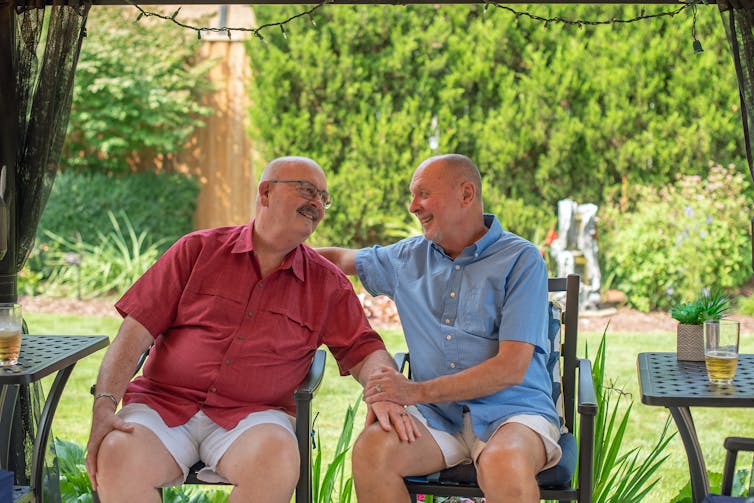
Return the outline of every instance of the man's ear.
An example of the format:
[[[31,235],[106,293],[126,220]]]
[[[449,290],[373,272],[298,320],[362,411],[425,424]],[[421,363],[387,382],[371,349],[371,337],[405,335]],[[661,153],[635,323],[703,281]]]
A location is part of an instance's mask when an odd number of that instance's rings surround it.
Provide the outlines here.
[[[260,203],[264,206],[268,206],[269,197],[269,193],[271,189],[272,184],[267,181],[261,181],[258,186],[258,198]]]
[[[463,182],[461,187],[462,203],[465,206],[471,204],[477,197],[476,193],[476,189],[473,183],[469,181]]]

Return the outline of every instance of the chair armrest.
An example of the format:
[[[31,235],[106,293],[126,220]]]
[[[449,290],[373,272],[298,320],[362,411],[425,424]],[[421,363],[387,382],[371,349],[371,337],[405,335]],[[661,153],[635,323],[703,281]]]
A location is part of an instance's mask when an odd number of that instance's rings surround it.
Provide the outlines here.
[[[733,451],[737,451],[754,452],[754,438],[744,437],[727,437],[724,441],[724,446],[726,450]]]
[[[591,502],[593,493],[594,440],[595,418],[598,411],[598,407],[592,372],[591,362],[587,359],[579,359],[578,364],[579,369],[578,376],[578,404],[577,409],[579,414],[578,457],[578,472],[579,502]]]
[[[316,392],[322,381],[324,373],[326,357],[326,350],[320,349],[315,352],[308,374],[294,392],[294,397],[297,402],[304,400],[310,400]]]
[[[754,438],[742,437],[728,437],[724,439],[724,447],[726,450],[721,487],[721,494],[730,496],[732,493],[733,483],[735,476],[735,472],[737,456],[739,451],[750,452],[754,452]]]
[[[399,352],[394,355],[394,360],[400,372],[403,373],[406,369],[406,368],[409,363],[409,354],[404,352]]]
[[[302,382],[294,391],[294,398],[296,406],[296,425],[295,429],[300,458],[299,479],[296,490],[296,503],[312,502],[312,451],[314,440],[311,407],[313,397],[322,382],[325,367],[326,351],[318,348],[313,358],[307,375]]]
[[[596,416],[598,408],[592,373],[592,368],[590,360],[586,359],[579,359],[578,392],[578,414],[585,415]]]

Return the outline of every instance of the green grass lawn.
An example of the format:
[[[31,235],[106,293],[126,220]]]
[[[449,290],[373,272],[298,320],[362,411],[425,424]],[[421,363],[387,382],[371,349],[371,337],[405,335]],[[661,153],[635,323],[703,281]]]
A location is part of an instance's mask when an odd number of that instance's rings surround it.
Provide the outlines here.
[[[646,453],[656,441],[669,414],[665,408],[646,406],[640,403],[636,370],[636,354],[646,351],[675,351],[675,333],[611,333],[607,330],[606,376],[614,387],[628,393],[622,404],[634,403],[630,422],[623,446],[625,452],[636,447]],[[85,445],[90,423],[91,399],[88,388],[95,382],[100,360],[104,354],[103,350],[77,363],[62,398],[53,425],[53,436]],[[360,386],[351,377],[340,377],[334,360],[329,354],[325,379],[315,399],[314,411],[319,413],[316,424],[321,440],[319,447],[323,450],[323,460],[330,461],[336,443],[346,409],[353,402],[360,391]],[[706,461],[709,470],[721,472],[723,463],[722,439],[729,435],[754,436],[754,414],[748,409],[720,409],[696,408],[692,410]],[[115,335],[120,322],[118,318],[66,316],[28,313],[26,317],[31,332],[37,334],[56,334]],[[651,502],[669,502],[688,481],[688,470],[681,440],[676,436],[669,444],[667,461],[658,475],[662,480],[645,500]],[[385,329],[382,333],[390,350],[394,352],[406,349],[399,331]],[[593,358],[602,333],[583,333],[579,355],[583,355],[587,345]],[[754,339],[751,334],[743,334],[741,344],[742,352],[754,352]],[[363,424],[364,410],[363,404],[358,411],[357,430]],[[47,386],[51,383],[51,377],[45,379]]]

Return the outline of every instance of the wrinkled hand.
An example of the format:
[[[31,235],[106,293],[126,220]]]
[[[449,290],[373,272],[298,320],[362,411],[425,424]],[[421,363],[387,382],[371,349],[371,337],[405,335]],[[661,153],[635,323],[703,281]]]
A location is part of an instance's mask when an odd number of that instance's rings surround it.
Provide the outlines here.
[[[86,462],[86,467],[92,486],[93,491],[97,491],[96,473],[97,475],[97,458],[99,448],[104,437],[112,431],[117,430],[129,433],[134,430],[133,425],[125,422],[106,406],[98,407],[95,406],[93,412],[92,425],[89,438],[87,445]]]
[[[388,432],[394,429],[400,440],[411,443],[421,436],[419,428],[415,418],[407,412],[405,408],[393,402],[376,402],[368,405],[366,421],[367,426],[377,421],[384,431]]]
[[[371,404],[381,401],[389,401],[394,402],[400,405],[412,405],[417,402],[412,396],[412,386],[416,385],[394,368],[384,366],[380,366],[379,370],[370,376],[367,382],[364,392],[364,399],[367,404]]]

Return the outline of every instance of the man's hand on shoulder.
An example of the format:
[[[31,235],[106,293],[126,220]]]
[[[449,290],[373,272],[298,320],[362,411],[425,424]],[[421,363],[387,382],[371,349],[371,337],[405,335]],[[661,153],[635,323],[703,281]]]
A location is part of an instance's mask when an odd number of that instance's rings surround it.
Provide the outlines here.
[[[320,247],[315,249],[319,254],[341,269],[346,275],[356,275],[355,261],[356,249],[351,249],[335,247]]]

